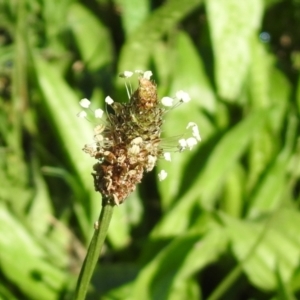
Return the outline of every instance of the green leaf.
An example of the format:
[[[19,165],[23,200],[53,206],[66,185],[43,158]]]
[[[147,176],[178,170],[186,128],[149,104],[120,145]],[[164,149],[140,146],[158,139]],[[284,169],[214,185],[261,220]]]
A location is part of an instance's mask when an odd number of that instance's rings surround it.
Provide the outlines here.
[[[266,219],[258,223],[242,221],[230,218],[229,216],[222,215],[227,231],[232,243],[232,249],[236,257],[242,265],[245,272],[251,282],[260,289],[269,290],[274,290],[277,286],[276,269],[284,282],[288,282],[298,266],[298,262],[300,257],[300,239],[297,235],[297,231],[300,225],[300,217],[299,213],[289,209],[280,209],[271,215]]]
[[[265,123],[272,110],[260,110],[252,113],[232,129],[228,131],[209,154],[208,158],[195,155],[190,164],[190,168],[187,168],[186,173],[187,175],[193,167],[195,176],[187,192],[181,196],[181,199],[156,227],[152,233],[153,237],[157,235],[162,236],[176,235],[186,230],[189,223],[189,219],[193,209],[194,204],[200,202],[202,206],[208,210],[212,209],[217,197],[220,191],[220,187],[226,178],[231,169],[235,167],[237,160],[241,157],[256,131],[259,131]],[[204,169],[197,173],[197,169],[199,169],[204,162]]]
[[[168,299],[168,295],[172,292],[173,288],[175,290],[186,280],[196,272],[197,272],[216,259],[224,250],[226,246],[226,238],[220,229],[216,228],[202,237],[196,232],[190,231],[175,239],[166,247],[145,267],[141,271],[137,279],[130,299]]]
[[[288,158],[284,155],[280,155],[268,170],[262,179],[257,185],[256,190],[253,196],[250,200],[250,206],[247,215],[249,218],[253,218],[272,210],[276,209],[286,198],[286,192],[285,194],[287,184],[288,184],[286,167],[288,162]]]
[[[28,220],[30,220],[30,223],[37,234],[44,235],[49,228],[49,220],[44,216],[49,216],[53,215],[53,209],[50,196],[45,182],[40,172],[40,167],[36,159],[33,157],[33,179],[35,187],[35,193],[30,205],[27,216]],[[39,223],[39,226],[34,225]]]
[[[113,59],[113,52],[112,41],[109,33],[107,29],[100,21],[100,20],[82,5],[78,3],[73,3],[70,7],[68,11],[68,15],[67,19],[70,27],[71,27],[75,39],[81,54],[83,61],[87,66],[89,70],[94,71],[104,67],[111,64]]]
[[[72,164],[82,185],[82,190],[90,193],[90,202],[86,199],[84,203],[78,206],[79,215],[77,216],[83,231],[88,237],[91,233],[92,227],[90,223],[97,219],[97,215],[100,210],[100,196],[96,195],[92,190],[93,186],[93,181],[90,174],[92,164],[91,159],[89,165],[89,158],[85,156],[82,150],[84,144],[89,142],[88,136],[92,137],[92,130],[90,124],[84,120],[77,118],[76,116],[80,109],[76,95],[66,83],[60,74],[45,61],[36,58],[34,62],[39,86],[44,98],[44,103],[45,107],[49,113],[49,117],[54,124],[57,134],[60,139],[56,143],[61,143],[69,160]],[[93,211],[93,216],[89,215]]]
[[[175,45],[171,46],[175,48],[174,60],[177,64],[173,64],[173,81],[171,84],[171,92],[175,92],[179,89],[183,89],[188,92],[192,100],[196,103],[198,107],[212,114],[216,113],[216,98],[205,69],[203,61],[191,39],[185,32],[181,31],[177,34]]]
[[[207,110],[212,113],[215,109],[216,100],[214,94],[204,70],[203,63],[189,37],[184,32],[180,32],[176,37],[176,42],[173,54],[176,65],[172,66],[172,70],[171,87],[168,96],[173,97],[177,91],[182,90],[189,93],[192,100],[188,103],[186,103],[171,111],[166,116],[166,121],[163,126],[163,130],[167,146],[171,146],[175,147],[178,143],[179,138],[185,134],[190,134],[186,127],[189,122],[195,122],[200,129],[201,135],[203,139],[208,139],[213,132],[214,128],[211,121],[203,111]],[[185,176],[184,171],[193,154],[185,152],[181,154],[176,153],[172,154],[172,163],[161,160],[159,163],[159,170],[164,169],[168,172],[168,177],[165,181],[159,184],[163,204],[166,209],[174,200],[179,191],[183,177]],[[173,137],[173,141],[168,144],[168,140]]]
[[[150,4],[148,0],[114,0],[115,3],[118,7],[121,13],[120,13],[122,20],[123,27],[126,34],[127,35],[131,33],[144,21],[147,16],[149,12],[149,8]]]
[[[299,77],[297,85],[297,89],[296,98],[298,109],[298,114],[300,114],[300,77]]]
[[[284,282],[282,277],[279,271],[275,274],[277,275],[278,287],[278,300],[282,299],[287,300],[296,300],[296,299],[292,293],[288,285]]]
[[[216,0],[208,0],[206,3],[206,8],[210,30],[215,60],[215,77],[218,93],[223,98],[233,101],[238,97],[245,82],[246,77],[251,61],[251,47],[250,45],[252,37],[256,34],[260,26],[263,10],[263,5],[261,0],[244,1],[236,0],[226,0],[222,1]]]
[[[284,125],[284,119],[289,101],[290,87],[285,77],[273,66],[275,58],[273,55],[267,53],[265,47],[255,38],[252,43],[252,63],[250,68],[249,85],[250,101],[252,109],[257,109],[265,107],[273,107],[273,112],[271,116],[270,121],[265,127],[265,128],[256,134],[249,150],[249,172],[247,188],[250,192],[254,187],[267,166],[273,160],[281,141],[280,138],[281,133],[280,131]]]
[[[26,230],[24,226],[16,219],[10,213],[2,203],[0,206],[0,229],[2,233],[0,237],[0,245],[1,251],[0,256],[2,273],[22,291],[30,299],[38,299],[52,300],[57,299],[57,294],[64,288],[68,278],[66,273],[61,271],[55,264],[49,262],[49,257]]]
[[[174,300],[191,299],[189,300],[195,299],[199,300],[203,299],[200,294],[199,287],[200,289],[197,279],[192,278],[188,278],[176,283],[176,286],[172,287],[172,290],[170,291],[168,299],[170,300]]]
[[[220,203],[222,210],[231,216],[238,217],[242,216],[243,211],[244,197],[244,189],[246,181],[246,176],[245,171],[242,166],[237,164],[236,167],[231,170],[227,176],[224,187],[223,197]]]
[[[130,36],[124,45],[122,49],[118,66],[119,73],[127,70],[134,70],[139,69],[143,70],[147,69],[148,61],[156,41],[158,40],[181,20],[201,4],[202,0],[191,0],[189,1],[173,0],[167,2],[162,6],[152,13],[150,17],[143,22]]]

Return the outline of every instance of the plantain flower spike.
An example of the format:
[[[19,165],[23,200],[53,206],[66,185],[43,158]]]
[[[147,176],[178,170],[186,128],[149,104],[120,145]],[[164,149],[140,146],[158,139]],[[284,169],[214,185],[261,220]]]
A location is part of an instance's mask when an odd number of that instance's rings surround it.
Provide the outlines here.
[[[108,95],[105,99],[106,104],[112,108],[113,113],[107,113],[106,119],[94,127],[94,143],[90,144],[84,146],[83,150],[98,161],[94,165],[92,174],[94,181],[95,190],[101,193],[103,200],[113,205],[118,205],[124,202],[130,193],[135,190],[137,184],[141,182],[144,172],[149,172],[154,168],[158,159],[161,158],[171,162],[171,153],[165,152],[161,144],[161,137],[163,117],[170,108],[166,107],[175,106],[181,103],[190,101],[189,95],[182,91],[176,92],[176,98],[164,97],[159,101],[157,94],[157,88],[155,84],[150,78],[153,75],[151,71],[144,72],[139,69],[134,72],[126,71],[119,76],[126,79],[130,77],[134,74],[138,74],[138,87],[133,93],[126,83],[127,92],[129,97],[129,102],[124,104],[116,102]],[[200,136],[197,125],[191,121],[186,128],[192,128],[192,136],[185,140],[184,138],[180,139],[177,147],[178,151],[184,151],[186,148],[191,149],[200,141]],[[85,98],[79,102],[83,110],[77,116],[81,118],[87,118],[92,111],[96,119],[101,121],[103,114],[103,110],[99,108],[93,111],[90,107],[90,101]],[[158,175],[160,180],[164,180],[167,176],[167,172],[163,169]]]

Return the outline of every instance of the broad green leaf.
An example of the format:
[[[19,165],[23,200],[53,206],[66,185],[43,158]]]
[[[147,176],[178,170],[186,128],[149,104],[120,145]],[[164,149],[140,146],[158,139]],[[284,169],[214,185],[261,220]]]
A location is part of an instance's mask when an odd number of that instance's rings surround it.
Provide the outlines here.
[[[186,128],[189,122],[194,122],[198,125],[203,140],[208,139],[213,133],[214,128],[207,116],[203,111],[206,110],[213,112],[215,108],[215,104],[216,100],[211,87],[205,74],[204,68],[201,59],[198,55],[194,46],[188,36],[181,31],[176,38],[176,42],[173,54],[173,58],[176,63],[172,68],[171,87],[168,96],[174,97],[177,91],[182,90],[189,93],[191,101],[182,105],[166,114],[166,120],[163,126],[163,131],[167,146],[173,146],[174,150],[179,140],[183,136],[191,136],[191,131]],[[161,194],[164,207],[166,208],[176,199],[184,173],[184,168],[195,152],[195,148],[191,153],[187,151],[183,153],[172,153],[172,163],[160,160],[158,170],[165,169],[168,174],[168,178],[163,182],[159,184]],[[173,140],[168,144],[168,142],[169,139]],[[194,179],[187,177],[191,180]]]
[[[173,61],[170,62],[173,64],[173,81],[171,84],[171,92],[176,92],[179,88],[184,90],[189,93],[192,100],[196,102],[198,107],[212,114],[216,113],[216,98],[208,77],[201,57],[196,47],[189,36],[185,32],[181,31],[176,35],[176,41],[174,46],[176,50],[175,51]]]
[[[195,300],[199,300],[203,299],[200,294],[198,280],[193,278],[187,278],[189,279],[181,280],[182,281],[176,283],[176,286],[173,286],[168,298],[170,300],[180,300],[184,299]]]
[[[288,171],[287,167],[294,147],[294,143],[297,138],[297,130],[298,122],[292,118],[291,119],[287,128],[287,134],[286,138],[285,147],[277,157],[269,168],[268,168],[258,184],[255,191],[250,199],[249,204],[248,217],[256,217],[269,211],[272,211],[283,203],[288,203],[289,200],[287,196],[288,178]]]
[[[3,129],[6,130],[6,134],[7,143],[4,147],[0,147],[0,180],[1,184],[0,193],[0,200],[5,201],[10,205],[12,211],[18,216],[23,217],[31,202],[33,197],[34,191],[30,187],[28,176],[29,171],[25,161],[24,160],[21,153],[18,153],[14,148],[13,144],[11,144],[13,138],[12,137],[12,131],[15,129],[11,129],[5,124]],[[7,149],[14,149],[13,151],[7,151]],[[2,124],[7,122],[9,120],[5,120]]]
[[[296,300],[296,299],[292,293],[288,285],[284,282],[282,277],[280,273],[281,272],[277,272],[277,277],[278,287],[278,297],[277,297],[278,300],[282,299],[291,300]],[[274,299],[275,300],[276,298]]]
[[[100,210],[100,205],[101,197],[92,191],[93,181],[90,174],[91,172],[92,161],[82,151],[84,144],[89,143],[89,136],[92,138],[93,133],[90,124],[84,120],[77,118],[76,116],[80,109],[76,95],[66,83],[60,74],[46,62],[36,57],[35,62],[36,74],[39,86],[44,98],[44,103],[45,107],[49,113],[49,116],[57,131],[57,134],[60,139],[56,142],[62,144],[68,158],[71,162],[81,182],[83,191],[89,191],[91,202],[87,200],[77,207],[82,209],[77,217],[82,227],[84,233],[88,235],[91,234],[92,226],[87,223],[97,219],[97,215]],[[93,212],[93,216],[90,216],[91,212]]]
[[[290,283],[291,291],[292,289],[295,293],[296,292],[300,290],[300,272],[299,268],[298,268],[295,273]]]
[[[255,133],[260,130],[270,116],[270,110],[260,110],[250,114],[243,120],[226,133],[216,146],[213,151],[209,156],[208,161],[206,162],[204,170],[197,179],[192,187],[186,196],[199,197],[199,185],[201,188],[200,195],[201,199],[200,201],[203,206],[209,209],[213,207],[215,197],[219,194],[218,192],[220,185],[226,176],[228,172],[232,169],[243,154],[249,143],[252,139]]]
[[[249,164],[248,177],[246,188],[248,191],[252,191],[255,187],[260,178],[267,167],[274,157],[277,146],[275,141],[274,143],[274,135],[270,131],[267,123],[266,126],[256,133],[250,146],[249,153],[248,166]]]
[[[255,38],[252,42],[252,61],[250,69],[249,82],[249,88],[251,108],[253,109],[257,109],[265,107],[274,107],[269,124],[266,124],[265,128],[259,132],[257,132],[250,147],[249,154],[249,173],[247,187],[248,191],[251,191],[267,166],[273,159],[280,142],[280,130],[284,125],[284,118],[289,100],[289,86],[287,82],[280,72],[275,69],[274,64],[275,57],[267,53],[265,47]]]
[[[18,300],[19,300],[19,297],[18,297],[14,295],[12,294],[14,293],[9,290],[9,287],[3,286],[5,285],[0,285],[0,299]]]
[[[4,205],[0,205],[0,229],[2,233],[0,239],[0,245],[1,251],[0,256],[2,273],[22,291],[29,299],[38,299],[53,300],[57,299],[57,293],[64,288],[68,280],[69,280],[67,274],[61,271],[53,262],[49,262],[49,258],[44,251],[26,230],[24,226],[9,212]]]
[[[153,77],[155,81],[159,85],[157,86],[160,95],[164,95],[168,92],[170,81],[171,76],[172,78],[173,67],[173,63],[171,63],[170,56],[173,56],[176,49],[169,44],[162,40],[158,40],[155,42],[155,46],[152,52],[152,59],[154,67],[155,73]]]
[[[158,40],[181,20],[201,4],[202,0],[191,0],[189,1],[173,0],[167,2],[151,14],[129,37],[122,49],[118,65],[119,72],[122,72],[126,70],[134,70],[138,69],[145,70],[148,64],[148,61],[156,41]]]
[[[247,214],[249,218],[253,218],[272,210],[276,209],[282,202],[286,197],[285,191],[288,183],[286,177],[286,167],[288,161],[286,156],[280,155],[272,165],[257,186],[257,190],[254,195],[250,201],[250,206],[249,210]]]
[[[113,300],[117,299],[128,300],[132,300],[127,296],[130,294],[131,294],[132,287],[132,283],[127,283],[129,284],[124,284],[119,287],[115,288],[111,290],[106,294],[105,295],[101,295],[101,300]]]
[[[288,79],[284,74],[284,73],[278,70],[276,66],[273,66],[269,73],[270,85],[270,99],[272,99],[272,105],[274,105],[274,109],[271,116],[271,125],[274,132],[280,136],[281,132],[286,124],[284,123],[289,105],[289,101],[291,96],[292,88],[291,90],[291,85]]]
[[[237,0],[206,0],[206,8],[208,19],[215,60],[215,77],[218,93],[223,98],[233,101],[238,97],[245,82],[246,77],[251,61],[251,48],[250,44],[252,38],[257,32],[260,27],[263,9],[263,5],[262,0],[243,1]]]
[[[53,209],[50,196],[45,182],[41,175],[40,171],[40,167],[38,164],[37,160],[33,158],[33,173],[34,171],[33,177],[35,189],[35,193],[29,208],[28,211],[27,217],[36,233],[39,234],[44,235],[49,228],[50,216],[54,215],[53,214]],[[45,218],[46,215],[49,218]],[[36,226],[37,223],[40,226]]]
[[[276,269],[284,282],[288,282],[291,278],[294,272],[298,267],[298,263],[300,256],[300,239],[296,233],[300,225],[300,217],[299,213],[289,209],[282,209],[277,211],[262,221],[257,223],[251,222],[245,222],[222,215],[222,219],[224,220],[227,232],[232,242],[232,249],[237,259],[238,259],[250,281],[256,286],[261,289],[268,290],[274,290],[277,286]]]
[[[75,0],[56,1],[40,0],[40,7],[30,8],[33,10],[29,11],[33,16],[34,10],[40,10],[44,21],[42,24],[45,26],[46,39],[51,48],[57,47],[61,48],[62,44],[60,40],[60,36],[62,31],[66,30],[66,16],[70,7],[70,4]],[[27,5],[34,4],[35,1],[27,1]]]
[[[245,191],[244,191],[246,179],[245,171],[242,166],[237,164],[235,168],[230,171],[225,181],[224,188],[223,196],[220,202],[221,207],[223,211],[230,215],[235,217],[239,217],[242,215],[244,202],[244,195]]]
[[[120,11],[123,27],[126,34],[127,35],[131,33],[144,21],[147,16],[149,12],[150,5],[149,0],[114,0],[115,3]]]
[[[275,57],[267,52],[266,47],[257,37],[253,37],[250,42],[251,42],[250,46],[251,56],[251,64],[249,67],[249,87],[250,101],[252,109],[268,107],[273,103],[273,99],[270,96],[271,84],[270,76],[273,70],[273,66]]]
[[[181,282],[185,280],[204,267],[208,264],[217,259],[219,255],[223,252],[226,246],[226,238],[220,229],[216,228],[203,236],[191,231],[175,239],[166,247],[145,267],[141,271],[137,279],[130,299],[167,299],[170,292],[180,286]]]
[[[105,295],[102,299],[127,299],[126,295],[130,294],[130,290],[132,282],[136,277],[139,271],[139,267],[136,263],[117,262],[112,263],[102,263],[95,271],[92,279],[92,283],[95,287],[95,291],[100,295],[106,294]],[[88,297],[88,299],[101,299],[95,297]]]
[[[112,41],[109,33],[107,29],[100,21],[100,20],[82,5],[78,3],[75,3],[70,6],[68,13],[68,23],[71,28],[73,33],[82,57],[83,61],[87,66],[89,70],[94,71],[104,67],[111,64],[113,59],[113,52]]]
[[[211,210],[215,202],[221,191],[220,189],[229,172],[236,165],[237,161],[243,154],[246,148],[256,131],[259,131],[266,121],[270,114],[270,111],[263,110],[251,113],[251,114],[232,129],[227,132],[210,153],[205,162],[203,157],[198,158],[196,155],[191,162],[190,166],[197,169],[201,164],[205,164],[203,169],[200,174],[196,174],[186,194],[182,195],[180,200],[173,208],[162,220],[152,232],[152,236],[164,236],[175,235],[180,233],[187,229],[194,204],[199,203],[206,209]],[[186,172],[191,172],[187,168]]]
[[[298,109],[298,114],[300,114],[300,77],[299,77],[297,85],[297,91],[296,98]]]

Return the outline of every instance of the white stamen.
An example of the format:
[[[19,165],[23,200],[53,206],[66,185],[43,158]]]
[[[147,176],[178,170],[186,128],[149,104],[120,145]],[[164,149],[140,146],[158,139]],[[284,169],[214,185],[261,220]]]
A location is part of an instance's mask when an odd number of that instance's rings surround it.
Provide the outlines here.
[[[170,152],[166,152],[163,154],[166,161],[171,161],[171,156]]]
[[[197,124],[193,122],[189,122],[186,128],[188,129],[188,128],[192,127],[192,135],[199,141],[201,141],[201,137],[199,133],[199,130]]]
[[[87,114],[85,111],[82,111],[78,113],[77,116],[77,117],[82,118],[86,118]]]
[[[150,78],[153,74],[152,71],[145,71],[143,75],[143,78],[150,80]]]
[[[165,106],[172,106],[173,104],[174,99],[170,97],[164,97],[161,99],[161,103]]]
[[[94,113],[95,117],[98,118],[102,118],[104,111],[103,110],[99,108],[100,109],[96,109]]]
[[[180,147],[180,151],[186,150],[184,149],[187,147],[187,143],[185,139],[180,139],[178,142],[180,146],[179,149]]]
[[[85,98],[81,100],[80,99],[79,105],[80,103],[80,106],[84,108],[88,108],[90,106],[91,102],[86,98]]]
[[[159,179],[159,181],[164,181],[162,180],[166,179],[167,175],[168,175],[166,171],[165,170],[161,170],[158,175]]]
[[[126,78],[130,78],[133,74],[133,72],[129,71],[124,71],[124,77]]]
[[[114,100],[109,96],[108,95],[105,99],[105,101],[108,105],[112,105],[110,104],[114,103]]]
[[[197,140],[193,137],[191,137],[187,139],[186,142],[189,149],[192,150],[193,147],[197,144]]]
[[[119,74],[119,77],[126,78],[130,78],[133,74],[133,72],[129,71],[124,71],[124,72]]]
[[[185,102],[185,103],[190,101],[191,99],[188,93],[185,92],[181,90],[176,92],[176,96],[180,101]]]

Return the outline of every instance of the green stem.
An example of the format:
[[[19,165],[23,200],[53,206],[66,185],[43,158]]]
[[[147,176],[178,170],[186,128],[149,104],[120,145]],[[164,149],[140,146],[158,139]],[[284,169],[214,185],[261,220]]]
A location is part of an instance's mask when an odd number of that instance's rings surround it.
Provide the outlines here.
[[[99,256],[106,237],[110,221],[112,216],[113,210],[113,206],[108,202],[104,202],[97,224],[95,228],[94,234],[91,241],[84,261],[80,272],[77,284],[76,289],[74,300],[84,300],[94,271],[96,265],[98,261]]]

